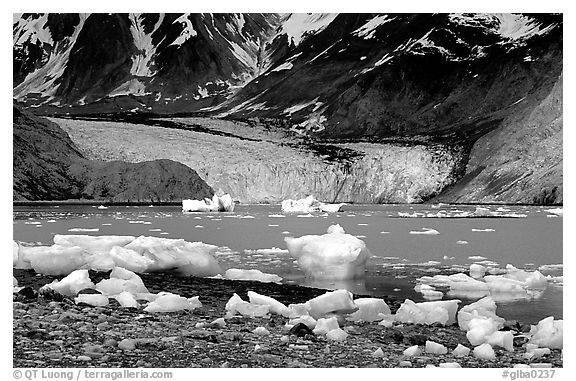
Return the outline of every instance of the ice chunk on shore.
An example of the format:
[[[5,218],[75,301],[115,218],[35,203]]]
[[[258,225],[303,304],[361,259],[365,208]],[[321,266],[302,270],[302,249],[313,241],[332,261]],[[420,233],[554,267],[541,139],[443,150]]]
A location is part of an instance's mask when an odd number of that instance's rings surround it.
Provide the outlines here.
[[[263,295],[257,293],[252,291],[248,291],[247,293],[251,304],[261,305],[265,305],[269,306],[269,311],[272,313],[278,314],[283,316],[288,317],[289,313],[288,307],[282,303],[271,297]]]
[[[383,319],[384,315],[390,315],[391,313],[390,309],[383,299],[375,298],[360,298],[354,300],[354,304],[360,308],[355,312],[346,318],[346,320],[353,321],[360,321],[371,322],[378,321]]]
[[[326,334],[326,338],[330,341],[337,341],[337,342],[346,340],[346,339],[348,335],[345,331],[340,328],[338,328],[330,331]]]
[[[465,331],[469,331],[469,322],[474,318],[480,318],[491,319],[497,325],[495,330],[502,329],[505,319],[497,316],[496,311],[497,307],[495,301],[489,296],[487,296],[475,302],[462,307],[458,312],[458,323],[461,330]]]
[[[488,337],[492,334],[498,330],[498,323],[491,318],[479,318],[473,317],[468,323],[468,327],[469,329],[466,335],[467,338],[472,345],[476,346],[486,342]]]
[[[227,301],[225,308],[227,312],[226,315],[227,318],[234,316],[238,313],[238,314],[249,317],[264,317],[268,315],[270,309],[269,305],[263,305],[253,304],[242,300],[235,292],[232,297]]]
[[[407,298],[397,311],[395,315],[395,320],[408,323],[427,324],[432,324],[437,322],[446,325],[454,323],[457,309],[460,302],[460,300],[433,301],[429,302],[415,303]]]
[[[109,303],[108,297],[104,295],[100,294],[79,294],[78,296],[74,298],[74,300],[76,304],[83,303],[93,306],[98,307],[107,306]]]
[[[408,357],[418,356],[422,353],[422,349],[417,345],[414,345],[408,348],[403,351],[403,354]]]
[[[113,296],[119,303],[122,307],[127,308],[135,308],[139,307],[139,303],[136,300],[133,294],[127,291],[122,291],[122,292],[114,296]]]
[[[326,334],[332,330],[340,328],[336,317],[334,315],[333,317],[327,318],[321,318],[317,320],[315,327],[313,330],[313,334],[319,335]]]
[[[144,293],[149,293],[142,280],[137,274],[121,267],[115,267],[112,271],[109,279],[104,279],[97,284],[96,285],[96,289],[106,295],[116,295],[126,291],[133,294]]]
[[[545,347],[553,349],[563,349],[563,320],[556,320],[551,316],[539,321],[537,325],[532,325],[529,333],[531,337],[528,343],[537,345],[540,347]]]
[[[474,348],[473,353],[475,357],[480,359],[487,360],[492,360],[496,359],[496,355],[491,345],[486,343],[485,343]]]
[[[301,323],[305,325],[309,328],[313,330],[316,326],[317,324],[317,320],[312,317],[308,315],[304,315],[299,317],[291,319],[288,321],[287,326],[293,326],[298,324]]]
[[[492,346],[497,346],[501,347],[510,352],[514,351],[513,344],[513,335],[511,331],[497,331],[494,332],[486,338],[486,342]]]
[[[144,309],[144,311],[152,313],[161,312],[171,312],[185,310],[193,311],[194,309],[202,306],[198,296],[190,298],[186,298],[179,295],[166,292],[158,293],[158,297],[154,301],[149,303]]]
[[[218,247],[200,242],[188,242],[182,239],[175,239],[152,237],[140,236],[123,248],[132,250],[145,257],[151,259],[154,263],[148,266],[147,271],[158,271],[175,269],[182,274],[202,277],[205,276],[213,276],[222,272],[222,271],[216,259],[210,254]]]
[[[470,349],[465,346],[461,345],[463,344],[458,344],[456,348],[452,351],[452,354],[456,357],[462,357],[466,356],[470,353]]]
[[[154,260],[148,257],[141,255],[137,252],[133,250],[118,246],[113,246],[109,252],[109,255],[114,262],[116,266],[124,268],[137,273],[142,273],[147,271],[147,269],[155,263]]]
[[[232,268],[225,271],[224,278],[228,279],[237,280],[250,280],[264,282],[281,282],[282,278],[276,274],[272,274],[264,273],[258,270],[254,269],[247,270],[245,269],[238,269]]]
[[[19,247],[15,240],[14,242],[13,240],[13,267],[17,267],[16,266],[19,260],[19,254],[18,256]]]
[[[88,270],[83,270],[77,270],[73,271],[63,279],[59,281],[55,280],[51,283],[44,286],[40,289],[40,293],[44,289],[48,288],[53,290],[63,295],[68,296],[75,296],[83,289],[90,288],[94,288],[94,284],[89,277]]]
[[[309,300],[305,304],[306,308],[311,316],[317,319],[325,316],[328,314],[345,314],[352,313],[358,310],[358,306],[354,303],[352,293],[344,289],[342,289],[329,292]]]
[[[68,275],[73,271],[81,267],[86,263],[83,255],[85,250],[79,246],[68,247],[55,244],[51,246],[35,246],[31,247],[23,246],[19,247],[19,260],[22,262],[28,262],[33,269],[38,273],[46,275]]]
[[[343,228],[339,225],[332,225],[327,229],[327,234],[321,235],[306,235],[298,238],[288,237],[284,239],[291,255],[296,258],[299,266],[308,277],[316,279],[337,280],[351,279],[364,276],[366,262],[371,255],[364,242],[356,237],[345,233]]]
[[[425,344],[425,349],[426,353],[437,354],[445,354],[448,352],[447,348],[443,345],[442,344],[427,340]]]

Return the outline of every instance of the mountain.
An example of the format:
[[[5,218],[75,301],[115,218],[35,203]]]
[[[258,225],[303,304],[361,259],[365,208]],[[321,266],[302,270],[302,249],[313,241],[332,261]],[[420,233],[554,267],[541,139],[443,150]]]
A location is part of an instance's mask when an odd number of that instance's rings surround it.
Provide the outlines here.
[[[445,145],[467,153],[466,164],[456,180],[433,200],[468,202],[497,202],[562,203],[562,128],[563,14],[174,14],[23,14],[14,21],[14,98],[19,104],[45,115],[121,113],[126,114],[164,114],[197,113],[279,126],[294,134],[322,144],[334,142],[395,142],[406,145]]]
[[[159,160],[136,163],[127,163],[118,161],[106,162],[85,159],[66,133],[56,124],[14,107],[13,112],[13,197],[14,201],[29,200],[92,200],[122,202],[131,201],[151,202],[166,201],[179,201],[184,198],[192,198],[201,199],[212,195],[213,191],[198,175],[195,171],[178,162],[167,160]]]

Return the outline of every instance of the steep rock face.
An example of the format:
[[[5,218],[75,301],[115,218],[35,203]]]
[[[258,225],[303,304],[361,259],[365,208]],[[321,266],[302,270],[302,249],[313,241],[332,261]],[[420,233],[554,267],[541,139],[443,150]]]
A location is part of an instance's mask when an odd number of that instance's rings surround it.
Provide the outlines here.
[[[42,110],[59,113],[72,112],[79,108],[85,113],[95,112],[148,111],[163,112],[192,111],[223,100],[236,88],[257,75],[271,60],[262,61],[264,46],[278,21],[276,14],[133,14],[23,14],[15,19],[13,26],[14,44],[14,98],[26,105],[41,106]]]
[[[85,159],[64,131],[56,124],[45,119],[36,117],[15,107],[13,117],[13,197],[14,201],[25,200],[55,200],[86,199],[116,201],[176,201],[186,198],[201,198],[211,196],[214,192],[198,175],[195,171],[180,163],[169,160],[161,160],[136,163],[94,161]]]
[[[437,200],[455,202],[514,202],[544,204],[563,203],[562,132],[563,121],[562,106],[562,75],[559,76],[549,94],[540,94],[541,99],[532,100],[530,104],[526,104],[523,110],[505,119],[500,127],[480,138],[472,149],[465,176],[457,185],[446,190]]]

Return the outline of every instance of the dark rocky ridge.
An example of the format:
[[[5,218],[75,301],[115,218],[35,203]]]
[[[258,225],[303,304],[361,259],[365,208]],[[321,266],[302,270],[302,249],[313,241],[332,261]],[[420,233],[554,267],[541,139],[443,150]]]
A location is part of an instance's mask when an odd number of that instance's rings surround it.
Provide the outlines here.
[[[176,201],[186,198],[200,198],[212,196],[213,191],[198,175],[195,171],[180,163],[169,160],[158,160],[139,163],[111,162],[95,161],[85,159],[64,131],[57,124],[35,116],[14,106],[13,111],[13,201],[32,200],[64,200],[79,199],[121,202],[132,201],[165,202]]]

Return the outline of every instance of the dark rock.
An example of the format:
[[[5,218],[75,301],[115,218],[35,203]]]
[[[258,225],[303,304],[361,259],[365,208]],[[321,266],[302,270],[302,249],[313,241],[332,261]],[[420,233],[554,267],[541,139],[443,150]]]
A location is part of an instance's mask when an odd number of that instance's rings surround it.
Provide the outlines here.
[[[515,336],[513,339],[513,346],[516,347],[521,347],[529,341],[530,340],[526,337],[522,336]]]
[[[101,292],[95,289],[91,288],[87,288],[80,290],[78,293],[78,295],[83,294],[102,294]]]
[[[410,345],[420,345],[418,346],[424,345],[428,339],[428,336],[423,334],[410,334],[405,336],[405,338]]]
[[[35,299],[38,297],[38,293],[32,288],[28,286],[23,288],[17,293],[17,294],[25,299]]]
[[[306,325],[302,323],[299,323],[295,325],[289,330],[289,335],[294,335],[298,337],[303,337],[307,335],[311,335],[314,336],[314,334],[312,330]]]

